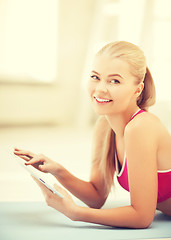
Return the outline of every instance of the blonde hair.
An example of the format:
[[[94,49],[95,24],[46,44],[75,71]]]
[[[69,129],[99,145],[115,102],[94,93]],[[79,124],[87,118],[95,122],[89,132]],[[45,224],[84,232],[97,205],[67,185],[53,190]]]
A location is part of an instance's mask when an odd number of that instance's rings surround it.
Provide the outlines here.
[[[113,58],[119,58],[129,63],[131,72],[137,79],[137,84],[144,82],[144,86],[143,90],[137,100],[137,106],[142,109],[147,111],[149,107],[155,103],[155,99],[156,95],[155,92],[155,88],[152,76],[146,64],[146,60],[143,51],[137,46],[131,43],[124,41],[113,42],[108,44],[101,49],[95,56],[106,55]],[[115,154],[116,150],[115,143],[115,134],[109,125],[104,137],[104,144],[101,159],[100,157],[99,167],[102,173],[103,177],[105,181],[106,187],[109,191],[113,184],[113,180],[115,169]]]

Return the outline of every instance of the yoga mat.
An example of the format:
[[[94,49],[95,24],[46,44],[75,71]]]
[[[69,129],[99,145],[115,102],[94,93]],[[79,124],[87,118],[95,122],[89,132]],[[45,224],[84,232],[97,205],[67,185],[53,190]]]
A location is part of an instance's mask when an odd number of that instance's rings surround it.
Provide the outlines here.
[[[55,210],[49,207],[43,202],[0,202],[0,240],[34,240],[38,239],[45,240],[57,240],[61,239],[72,240],[78,240],[76,239],[87,240],[95,239],[102,240],[110,240],[117,239],[115,240],[126,239],[152,239],[171,238],[171,218],[165,215],[158,211],[156,211],[155,218],[149,229],[137,229],[115,228],[99,225],[81,222],[74,222],[67,218],[63,215]]]

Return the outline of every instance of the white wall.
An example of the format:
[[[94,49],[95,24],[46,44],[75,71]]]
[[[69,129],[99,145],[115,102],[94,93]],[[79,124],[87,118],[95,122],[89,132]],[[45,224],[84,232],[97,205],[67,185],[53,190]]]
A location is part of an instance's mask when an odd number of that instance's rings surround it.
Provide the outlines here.
[[[88,76],[86,67],[92,60],[94,48],[107,41],[126,40],[140,45],[144,50],[153,73],[156,84],[157,92],[157,107],[152,109],[160,116],[165,116],[164,121],[171,123],[168,117],[171,103],[170,90],[170,59],[170,49],[168,46],[170,37],[169,32],[171,25],[168,8],[170,7],[170,1],[166,0],[138,0],[142,4],[137,4],[137,0],[111,0],[71,0],[59,0],[58,35],[58,64],[57,69],[58,73],[58,77],[55,83],[51,84],[14,84],[0,83],[0,126],[8,125],[43,124],[77,124],[81,122],[81,126],[86,121],[91,121],[94,117],[91,108],[87,102],[87,97],[82,88],[82,82],[87,80]],[[153,30],[153,21],[160,22],[160,24],[156,24]],[[161,15],[159,10],[163,6]],[[131,18],[128,17],[131,13]],[[160,41],[158,41],[161,34]]]
[[[35,124],[53,123],[56,124],[65,124],[72,123],[75,119],[78,108],[79,95],[82,73],[87,46],[93,14],[94,14],[94,6],[97,1],[85,0],[80,1],[76,0],[69,1],[67,0],[59,0],[58,35],[58,67],[57,65],[58,78],[55,84],[46,84],[42,85],[36,84],[12,84],[0,83],[0,125],[12,125]]]

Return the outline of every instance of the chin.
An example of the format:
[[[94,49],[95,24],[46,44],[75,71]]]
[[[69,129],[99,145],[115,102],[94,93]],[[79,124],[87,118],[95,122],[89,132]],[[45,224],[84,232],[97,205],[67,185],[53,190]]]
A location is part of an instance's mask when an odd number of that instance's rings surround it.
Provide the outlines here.
[[[95,107],[94,106],[94,111],[99,115],[105,116],[103,115],[108,116],[112,116],[113,114],[113,116],[121,113],[125,111],[120,108],[118,109],[119,108],[107,109],[109,110],[105,109],[98,109]]]
[[[94,108],[94,110],[96,114],[104,116],[105,115],[110,115],[114,113],[113,111],[111,112],[112,111],[107,111],[103,109],[100,109]]]

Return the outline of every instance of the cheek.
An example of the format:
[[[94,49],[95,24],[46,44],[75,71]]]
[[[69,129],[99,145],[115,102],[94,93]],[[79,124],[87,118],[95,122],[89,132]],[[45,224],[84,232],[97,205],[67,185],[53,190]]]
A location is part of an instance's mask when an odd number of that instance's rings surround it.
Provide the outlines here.
[[[124,97],[126,93],[125,89],[119,86],[120,87],[115,87],[111,89],[110,90],[110,94],[114,97],[112,98],[119,99],[120,99]]]
[[[114,89],[112,92],[113,97],[116,101],[120,101],[125,102],[126,100],[126,102],[130,100],[131,97],[132,99],[132,89],[119,87],[119,88]]]

